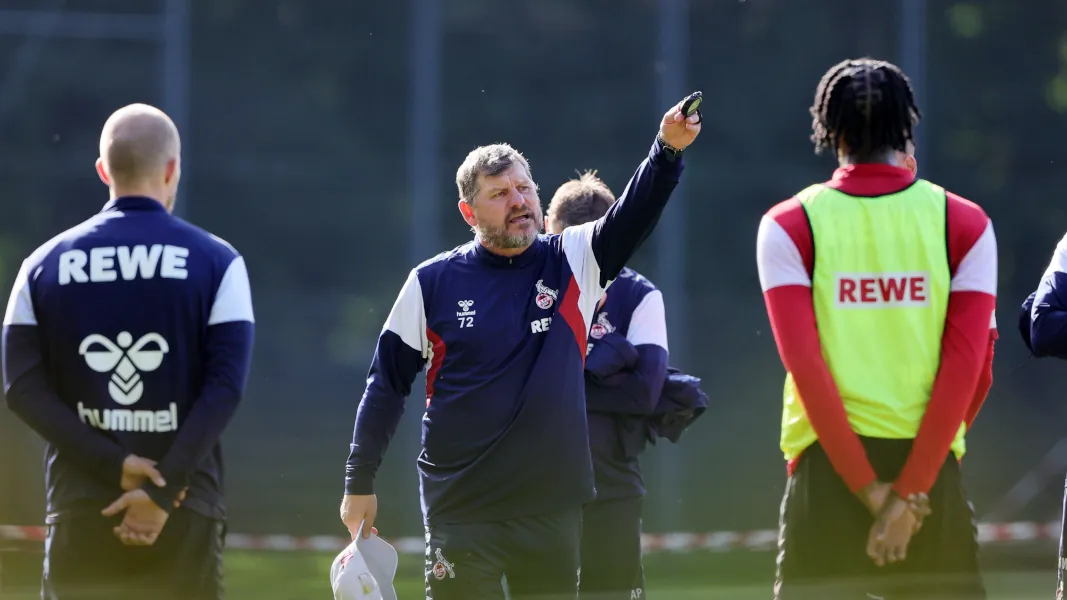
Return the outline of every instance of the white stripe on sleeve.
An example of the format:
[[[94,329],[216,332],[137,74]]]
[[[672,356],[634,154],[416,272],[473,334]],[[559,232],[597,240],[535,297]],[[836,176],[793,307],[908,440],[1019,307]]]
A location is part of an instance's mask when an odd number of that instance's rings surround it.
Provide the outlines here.
[[[6,310],[3,325],[37,325],[37,322],[30,292],[29,261],[23,261],[14,283]]]
[[[213,303],[208,322],[209,326],[223,323],[241,321],[255,322],[249,280],[245,261],[240,255],[232,260],[222,278]]]
[[[757,265],[761,287],[764,292],[777,287],[793,285],[811,286],[811,280],[804,265],[802,256],[794,241],[780,224],[772,217],[766,215],[762,218],[757,235]]]
[[[423,294],[416,270],[412,269],[393,306],[385,324],[384,329],[392,332],[402,339],[406,345],[421,353],[424,358],[430,358],[430,347],[426,332],[426,318]]]
[[[591,244],[596,221],[565,228],[561,235],[561,243],[571,270],[575,277],[581,293],[579,303],[579,307],[584,319],[587,329],[591,324],[596,306],[603,294],[605,289],[600,286],[601,269],[593,253]]]
[[[990,220],[982,234],[966,254],[960,263],[955,274],[952,278],[950,292],[956,292],[973,291],[986,293],[995,297],[997,293],[998,262],[996,238]],[[1057,257],[1061,254],[1061,248],[1057,247]]]
[[[627,339],[634,347],[645,344],[653,344],[668,350],[664,303],[662,294],[660,290],[654,290],[646,294],[634,311],[627,332]]]

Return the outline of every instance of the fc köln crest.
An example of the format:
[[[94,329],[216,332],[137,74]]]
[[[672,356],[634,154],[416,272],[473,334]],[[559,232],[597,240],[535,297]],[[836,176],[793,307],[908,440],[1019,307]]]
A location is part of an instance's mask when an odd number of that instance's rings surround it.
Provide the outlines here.
[[[601,312],[597,318],[597,322],[592,325],[590,329],[590,337],[596,339],[600,339],[605,335],[614,331],[614,326],[608,321],[606,312]]]
[[[435,554],[437,560],[432,569],[432,573],[437,580],[442,580],[447,576],[450,578],[455,578],[454,565],[444,558],[442,550],[437,547]]]
[[[536,305],[542,309],[548,309],[552,307],[558,296],[558,291],[549,288],[543,284],[543,280],[538,280],[535,286],[537,293],[535,300]]]

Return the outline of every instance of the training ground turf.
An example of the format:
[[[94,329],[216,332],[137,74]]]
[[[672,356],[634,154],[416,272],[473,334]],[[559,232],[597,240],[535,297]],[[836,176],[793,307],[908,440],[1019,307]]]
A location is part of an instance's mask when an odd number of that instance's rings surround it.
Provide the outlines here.
[[[237,600],[269,597],[273,600],[311,600],[330,597],[328,574],[333,555],[234,552],[227,556],[227,597]],[[658,554],[646,557],[646,570],[648,574],[648,595],[651,600],[769,600],[772,594],[770,577],[765,584],[717,586],[707,583],[700,567],[717,556],[700,552],[684,555]],[[1046,600],[1054,596],[1055,576],[1053,570],[1017,573],[991,573],[986,576],[990,600]],[[421,600],[425,599],[421,556],[402,556],[396,583],[399,600]],[[773,553],[764,553],[769,571],[773,577]]]
[[[273,600],[314,600],[331,598],[328,576],[333,554],[236,551],[229,551],[225,559],[227,599],[236,600],[268,599]],[[708,581],[706,565],[721,555],[693,553],[684,555],[658,554],[646,557],[646,569],[648,573],[648,596],[653,600],[766,600],[771,598],[770,574],[766,583],[745,585],[735,584],[716,584]],[[1054,596],[1055,571],[1030,571],[1026,572],[988,572],[986,578],[990,600],[1046,600]],[[417,556],[402,556],[396,583],[399,600],[420,600],[424,599],[421,558]],[[39,591],[28,589],[21,593],[4,590],[3,600],[29,600],[39,598]],[[773,573],[773,554],[765,553],[768,572]]]
[[[226,557],[228,597],[237,600],[259,598],[275,600],[311,600],[330,597],[328,574],[333,555],[234,552]],[[706,569],[702,572],[701,566],[717,559],[716,555],[705,553],[693,553],[684,555],[656,554],[645,558],[648,581],[648,597],[652,600],[768,600],[772,597],[773,553],[765,553],[769,575],[766,584],[746,585],[716,585],[707,581]],[[1034,571],[1010,573],[989,573],[986,577],[990,600],[1045,600],[1054,597],[1055,571]],[[421,556],[402,556],[396,583],[399,600],[421,600],[425,599]]]

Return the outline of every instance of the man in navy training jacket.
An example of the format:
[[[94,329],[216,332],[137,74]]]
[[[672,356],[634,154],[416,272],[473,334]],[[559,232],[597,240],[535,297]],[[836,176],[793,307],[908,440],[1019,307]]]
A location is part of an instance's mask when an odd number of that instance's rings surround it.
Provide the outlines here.
[[[340,515],[352,535],[369,535],[377,510],[373,481],[386,447],[397,426],[416,374],[428,366],[421,455],[418,460],[423,513],[427,531],[426,579],[428,599],[504,599],[503,578],[511,598],[576,598],[577,592],[582,505],[593,498],[594,490],[585,411],[584,361],[587,334],[597,301],[656,223],[682,173],[682,152],[700,133],[699,115],[684,119],[678,104],[665,114],[652,148],[611,210],[600,220],[553,235],[541,235],[543,220],[538,192],[525,157],[505,143],[474,149],[458,169],[459,211],[476,234],[474,240],[422,263],[410,272],[380,336],[356,418]]]
[[[642,507],[645,491],[639,460],[646,443],[645,418],[654,411],[667,377],[668,351],[664,304],[661,292],[648,280],[628,267],[623,269],[598,306],[589,334],[585,374],[588,424],[597,498],[584,506],[581,551],[580,595],[582,599],[625,600],[644,597],[644,577],[641,554]],[[577,179],[566,182],[555,193],[547,209],[547,232],[557,234],[568,228],[600,219],[616,200],[606,184],[589,171]]]
[[[111,193],[101,212],[43,244],[24,261],[14,283],[4,319],[2,360],[6,398],[10,409],[46,440],[47,533],[41,596],[46,600],[151,598],[195,600],[223,598],[221,560],[226,518],[220,437],[244,393],[252,352],[254,324],[249,282],[244,260],[230,244],[171,215],[180,176],[180,139],[174,123],[155,107],[134,103],[115,112],[103,126],[97,172]]]
[[[1050,262],[1041,279],[1036,290],[1023,303],[1019,316],[1019,330],[1024,342],[1034,356],[1067,359],[1067,235],[1057,244]],[[1064,545],[1067,540],[1067,487],[1065,489],[1062,511],[1057,573],[1057,598],[1062,598],[1067,580],[1067,552]]]

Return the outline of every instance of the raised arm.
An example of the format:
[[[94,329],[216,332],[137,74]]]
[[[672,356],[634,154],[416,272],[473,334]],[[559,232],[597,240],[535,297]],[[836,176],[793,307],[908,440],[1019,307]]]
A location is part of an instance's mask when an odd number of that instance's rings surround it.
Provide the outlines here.
[[[106,483],[117,487],[121,480],[124,460],[128,453],[112,439],[82,422],[71,407],[63,403],[50,383],[45,367],[35,313],[30,290],[32,273],[29,263],[25,261],[17,275],[4,318],[2,337],[2,355],[4,387],[8,408],[48,442],[71,460]]]
[[[141,487],[160,508],[169,511],[182,489],[187,487],[200,462],[212,451],[235,413],[245,391],[253,353],[254,335],[254,318],[249,279],[244,259],[238,255],[228,266],[217,290],[209,317],[204,349],[205,374],[203,386],[186,419],[159,465],[159,470],[168,483],[167,487],[160,488],[148,482]]]
[[[625,338],[614,333],[607,335],[594,347],[587,360],[586,369],[588,377],[603,387],[607,393],[587,394],[587,408],[593,411],[637,415],[647,415],[652,413],[659,399],[667,376],[668,354],[665,312],[662,294],[658,289],[647,293],[634,312]],[[632,354],[634,361],[629,368],[611,371],[608,361],[600,361],[598,354],[610,353]],[[611,346],[624,346],[621,352]]]
[[[368,374],[366,389],[358,408],[349,455],[346,466],[345,495],[369,495],[374,493],[374,479],[389,443],[397,428],[414,379],[424,367],[430,355],[422,291],[416,271],[412,270],[392,308],[378,341]]]
[[[639,166],[624,190],[606,214],[600,220],[569,228],[563,231],[563,246],[580,290],[590,303],[588,315],[608,284],[614,279],[654,228],[678,181],[684,166],[680,151],[690,145],[699,133],[701,125],[697,123],[695,115],[688,120],[681,117],[681,102],[665,114],[660,126],[660,132],[648,156]]]

